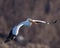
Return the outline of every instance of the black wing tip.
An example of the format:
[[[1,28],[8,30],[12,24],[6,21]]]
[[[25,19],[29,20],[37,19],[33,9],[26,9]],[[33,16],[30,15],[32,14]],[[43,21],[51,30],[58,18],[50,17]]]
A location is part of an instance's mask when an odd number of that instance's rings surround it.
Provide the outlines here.
[[[53,24],[57,23],[57,21],[56,19],[53,23]]]

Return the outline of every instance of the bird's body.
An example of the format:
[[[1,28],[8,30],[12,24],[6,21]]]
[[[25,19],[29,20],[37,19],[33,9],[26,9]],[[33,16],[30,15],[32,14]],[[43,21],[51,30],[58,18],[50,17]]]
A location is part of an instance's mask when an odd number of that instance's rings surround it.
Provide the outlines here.
[[[9,36],[8,36],[6,41],[5,42],[5,43],[9,41],[10,40],[15,39],[15,38],[18,34],[19,33],[19,29],[23,26],[29,27],[33,24],[29,21],[28,20],[24,21],[18,24],[17,26],[13,27],[9,34]]]
[[[17,35],[18,35],[19,29],[23,26],[29,27],[33,24],[29,21],[25,21],[18,24],[18,25],[13,28],[13,30],[12,34]]]
[[[6,40],[5,43],[11,40],[15,39],[19,32],[19,29],[23,26],[29,27],[34,23],[38,23],[42,22],[43,23],[47,23],[45,21],[37,20],[27,19],[27,20],[20,23],[16,26],[12,28],[12,29],[9,34],[9,35]]]

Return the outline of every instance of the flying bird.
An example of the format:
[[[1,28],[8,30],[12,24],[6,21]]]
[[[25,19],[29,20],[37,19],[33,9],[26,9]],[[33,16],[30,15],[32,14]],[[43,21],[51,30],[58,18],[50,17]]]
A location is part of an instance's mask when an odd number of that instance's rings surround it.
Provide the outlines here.
[[[6,43],[10,41],[10,40],[14,40],[17,36],[19,32],[19,29],[23,26],[29,27],[33,24],[43,23],[50,24],[46,22],[41,20],[34,20],[30,18],[29,18],[24,21],[20,23],[16,26],[13,27],[9,34],[7,38],[4,42]]]

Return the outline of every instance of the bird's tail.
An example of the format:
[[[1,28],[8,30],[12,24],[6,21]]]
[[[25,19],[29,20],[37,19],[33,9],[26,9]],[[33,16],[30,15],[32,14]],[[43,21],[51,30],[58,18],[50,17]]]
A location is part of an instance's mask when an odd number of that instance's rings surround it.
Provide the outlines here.
[[[10,41],[11,39],[9,35],[6,40],[4,42],[6,43]]]
[[[10,41],[11,40],[7,39],[3,42],[6,43]]]

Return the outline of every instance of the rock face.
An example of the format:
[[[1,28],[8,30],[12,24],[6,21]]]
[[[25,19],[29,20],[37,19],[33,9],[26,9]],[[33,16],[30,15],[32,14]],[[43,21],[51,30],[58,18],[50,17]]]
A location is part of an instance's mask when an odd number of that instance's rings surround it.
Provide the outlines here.
[[[58,21],[54,24],[47,25],[45,24],[41,24],[43,23],[36,25],[34,25],[29,28],[24,27],[26,28],[22,27],[25,29],[22,29],[18,32],[20,32],[20,35],[24,36],[25,40],[26,39],[28,43],[25,47],[28,48],[60,48],[60,16],[59,18],[60,14],[60,0],[0,0],[0,47],[3,48],[5,48],[2,46],[6,46],[6,48],[11,48],[9,47],[14,48],[21,48],[22,46],[22,48],[24,47],[15,41],[12,41],[8,43],[7,44],[3,43],[6,38],[6,37],[8,34],[11,28],[24,20],[27,20],[25,19],[30,18],[35,19],[44,20],[48,22],[54,22],[56,20]],[[44,47],[39,47],[42,46]],[[30,47],[29,45],[30,43]],[[34,45],[31,45],[32,44]]]

